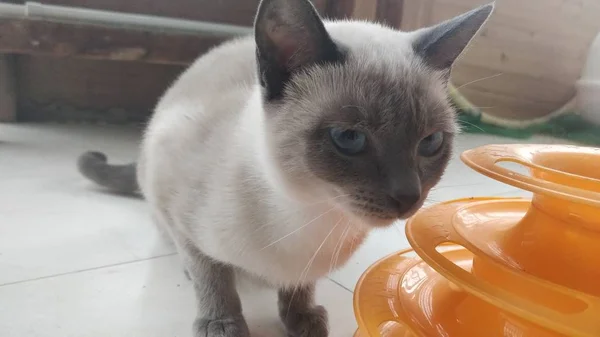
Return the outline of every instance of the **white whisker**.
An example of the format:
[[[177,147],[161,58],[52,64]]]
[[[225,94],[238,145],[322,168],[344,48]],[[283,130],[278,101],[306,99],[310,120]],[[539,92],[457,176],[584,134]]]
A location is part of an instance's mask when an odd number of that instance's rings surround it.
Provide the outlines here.
[[[310,259],[308,264],[301,274],[302,279],[300,283],[298,284],[301,284],[307,276],[310,269],[319,252],[325,244],[328,239],[339,225],[344,217],[340,217],[340,218],[333,227],[331,231],[326,236],[321,244],[317,249],[311,259]]]
[[[500,73],[493,75],[475,80],[471,81],[461,85],[458,87],[456,87],[456,90],[458,90],[467,86],[473,84],[483,81],[495,78],[500,76],[504,74],[505,73]]]
[[[326,203],[344,197],[351,195],[349,194],[343,194],[332,198],[328,198],[308,204],[304,205],[300,208],[294,211],[293,214],[297,214],[306,211],[309,207],[320,204]],[[272,225],[276,225],[279,221],[278,219],[277,223],[271,222],[267,222],[254,229],[252,233],[256,233],[260,230]]]
[[[398,222],[397,221],[394,225],[394,226],[398,231],[400,233],[401,237],[405,237],[405,233],[400,227],[400,223]]]
[[[351,229],[350,220],[347,221],[346,227],[344,231],[340,236],[340,239],[337,244],[333,254],[332,255],[332,262],[330,265],[329,273],[331,273],[333,269],[337,266],[338,260],[344,245],[344,243]],[[339,244],[339,249],[338,247]]]
[[[463,120],[459,121],[459,123],[463,123],[463,124],[471,126],[483,132],[485,132],[485,130],[484,130],[480,127],[472,123],[465,121],[461,121]]]
[[[330,209],[316,217],[302,226],[298,228],[284,236],[277,240],[269,244],[261,249],[259,250],[261,251],[274,245],[285,239],[290,236],[298,232],[309,225],[313,223],[322,217],[335,209],[335,207],[330,208]]]
[[[341,222],[343,218],[343,215],[333,227],[324,239],[317,249],[314,254],[308,262],[306,266],[301,273],[298,281],[293,291],[286,315],[286,317],[289,313],[290,308],[297,290],[299,286],[303,283],[306,278],[315,259],[319,252],[325,244],[328,239],[332,234]]]

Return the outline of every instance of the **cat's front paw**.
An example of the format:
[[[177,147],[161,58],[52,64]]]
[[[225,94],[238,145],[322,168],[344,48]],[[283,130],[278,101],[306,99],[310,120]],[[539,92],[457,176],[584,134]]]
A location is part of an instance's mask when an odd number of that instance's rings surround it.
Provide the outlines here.
[[[323,306],[316,306],[306,311],[296,312],[290,312],[286,315],[282,315],[283,322],[286,327],[287,333],[289,337],[328,337],[328,317],[327,312]]]
[[[194,326],[194,337],[250,337],[249,329],[243,317],[237,317],[239,318],[234,318],[214,320],[204,319],[200,318],[195,321]]]

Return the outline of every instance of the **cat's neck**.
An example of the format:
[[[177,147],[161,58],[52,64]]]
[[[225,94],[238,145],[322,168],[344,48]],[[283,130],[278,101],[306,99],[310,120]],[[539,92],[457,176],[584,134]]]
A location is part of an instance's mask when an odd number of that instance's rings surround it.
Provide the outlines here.
[[[239,131],[236,135],[239,147],[245,155],[244,163],[253,173],[253,179],[260,181],[262,186],[265,187],[269,195],[264,197],[272,200],[281,205],[288,205],[297,207],[312,203],[317,199],[322,200],[327,198],[324,196],[308,195],[292,183],[286,180],[285,176],[277,164],[273,154],[274,150],[269,142],[266,121],[266,114],[262,102],[262,94],[258,83],[254,89],[244,110],[240,122]],[[334,207],[333,203],[324,202],[322,207]]]
[[[253,171],[253,178],[261,181],[263,185],[269,193],[270,197],[281,200],[289,199],[289,196],[282,183],[283,179],[281,173],[277,168],[272,156],[272,150],[269,145],[267,137],[266,122],[265,113],[262,102],[262,95],[260,87],[257,83],[254,87],[252,93],[244,110],[240,123],[241,132],[237,133],[238,139],[238,145],[245,151],[245,165],[250,166],[247,168]]]

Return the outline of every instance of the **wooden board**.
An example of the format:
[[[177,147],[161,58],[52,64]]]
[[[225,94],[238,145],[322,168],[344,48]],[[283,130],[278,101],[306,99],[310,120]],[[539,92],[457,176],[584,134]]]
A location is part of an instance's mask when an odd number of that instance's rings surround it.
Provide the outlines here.
[[[589,46],[600,29],[600,0],[497,0],[495,13],[472,45],[459,61],[454,71],[453,80],[457,86],[466,85],[463,93],[478,106],[495,106],[489,112],[495,115],[515,117],[525,119],[545,115],[559,108],[574,96],[575,85],[586,59]],[[488,0],[404,0],[404,12],[401,27],[406,30],[412,30],[444,20],[489,2]]]
[[[401,27],[401,23],[404,18],[404,10],[405,0],[377,0],[376,15],[376,20],[380,22],[384,23],[392,27],[399,28]]]
[[[62,57],[72,57],[102,60],[131,61],[164,64],[188,64],[198,57],[201,53],[222,42],[222,38],[209,37],[200,35],[175,35],[163,33],[128,30],[98,26],[70,24],[40,21],[16,20],[0,20],[0,53],[7,53]]]
[[[172,34],[156,31],[139,31],[114,27],[27,20],[7,19],[0,19],[0,53],[8,53],[63,57],[74,57],[90,59],[125,61],[138,61],[163,64],[189,64],[203,52],[222,42],[223,38],[199,34]],[[89,8],[134,12],[149,14],[160,14],[164,16],[182,17],[178,12],[166,11],[157,13],[162,3],[154,1],[150,7],[143,6],[146,0],[129,1],[56,0],[45,2],[51,4],[79,6]],[[333,18],[360,16],[366,19],[375,19],[375,3],[368,0],[314,0],[316,7],[327,16]],[[215,10],[214,6],[224,6],[228,1],[197,1],[192,4],[179,1],[168,7],[174,10],[182,6],[193,12],[194,6],[202,7],[208,14]],[[254,2],[250,10],[243,10],[247,19],[236,23],[251,24],[258,0],[242,2],[245,6]],[[199,20],[214,20],[218,22],[229,22],[210,15],[206,17],[192,17]],[[235,10],[228,10],[226,12],[235,17]]]
[[[19,100],[18,104],[19,120],[26,121],[75,121],[119,123],[142,122],[151,114],[157,101],[168,87],[186,67],[182,66],[163,65],[132,62],[97,61],[78,59],[26,56],[20,56],[17,63]]]
[[[98,121],[114,123],[143,122],[151,113],[157,100],[188,64],[210,48],[222,42],[220,38],[198,35],[172,35],[159,32],[146,32],[99,26],[70,24],[51,22],[0,19],[0,53],[10,53],[19,55],[15,64],[10,66],[18,74],[17,79],[19,95],[18,105],[19,119],[25,121]],[[242,1],[236,0],[180,0],[165,2],[150,0],[46,0],[47,4],[62,5],[183,18],[241,25],[251,25],[259,0]],[[355,0],[312,0],[321,13],[329,17],[346,17],[344,13],[335,13],[333,4],[342,6],[353,15]],[[6,118],[13,119],[12,111],[4,108]],[[10,106],[11,101],[0,96],[3,104]],[[0,89],[8,89],[3,78]],[[10,0],[14,3],[24,3],[19,0]]]
[[[349,18],[379,22],[399,29],[402,18],[404,0],[329,0],[327,12],[329,17],[340,18]]]

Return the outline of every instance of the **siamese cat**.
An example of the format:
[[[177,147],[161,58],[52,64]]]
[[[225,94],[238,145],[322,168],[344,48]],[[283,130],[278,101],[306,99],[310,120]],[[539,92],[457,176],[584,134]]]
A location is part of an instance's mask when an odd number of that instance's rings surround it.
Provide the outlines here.
[[[228,41],[199,58],[173,85],[159,101],[144,136],[137,165],[108,165],[105,154],[89,152],[79,158],[79,170],[92,181],[121,193],[140,192],[151,207],[153,218],[172,238],[194,285],[198,304],[194,332],[195,337],[249,337],[236,286],[236,278],[251,277],[278,289],[279,312],[289,337],[324,337],[328,335],[327,312],[314,301],[315,282],[346,262],[371,229],[389,226],[395,221],[409,217],[421,207],[431,188],[439,181],[451,156],[453,139],[458,130],[455,111],[449,102],[447,86],[453,64],[492,13],[491,3],[438,25],[405,33],[376,23],[349,20],[323,21],[309,0],[262,0],[256,16],[254,36]]]

